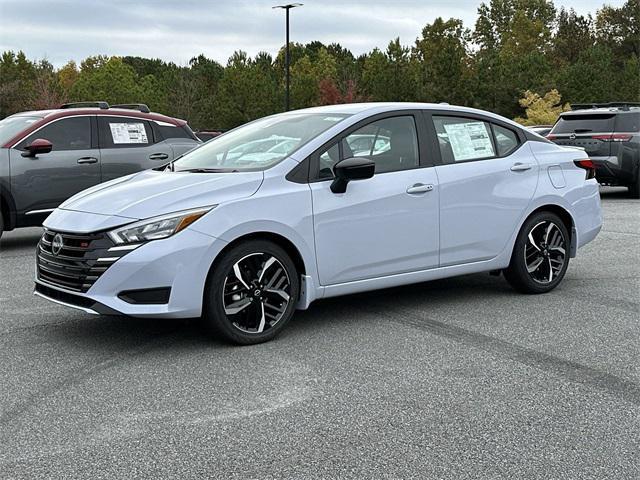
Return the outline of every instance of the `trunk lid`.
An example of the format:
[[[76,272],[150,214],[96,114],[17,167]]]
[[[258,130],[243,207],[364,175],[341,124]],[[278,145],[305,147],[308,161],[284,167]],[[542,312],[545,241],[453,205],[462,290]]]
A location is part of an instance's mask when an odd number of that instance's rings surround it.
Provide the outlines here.
[[[548,138],[558,145],[584,148],[585,152],[592,157],[609,157],[611,154],[611,141],[606,137],[612,135],[614,131],[616,114],[615,112],[604,112],[602,113],[569,113],[562,115],[548,136]]]

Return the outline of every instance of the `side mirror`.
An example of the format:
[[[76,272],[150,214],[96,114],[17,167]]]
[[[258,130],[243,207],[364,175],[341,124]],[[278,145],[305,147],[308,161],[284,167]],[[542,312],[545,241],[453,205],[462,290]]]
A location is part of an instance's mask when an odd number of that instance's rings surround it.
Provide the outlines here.
[[[375,170],[375,163],[371,160],[365,157],[352,157],[337,162],[333,168],[335,177],[330,188],[333,193],[345,193],[347,185],[350,181],[368,179],[374,176]]]
[[[52,143],[48,140],[39,138],[32,141],[29,145],[25,146],[24,150],[25,150],[22,154],[23,157],[35,157],[40,154],[45,154],[51,152],[53,147]]]

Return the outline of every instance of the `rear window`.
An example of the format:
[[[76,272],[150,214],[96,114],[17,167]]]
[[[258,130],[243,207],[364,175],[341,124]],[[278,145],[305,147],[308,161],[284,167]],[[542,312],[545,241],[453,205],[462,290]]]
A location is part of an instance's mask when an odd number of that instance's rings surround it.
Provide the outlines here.
[[[579,115],[562,115],[553,128],[551,133],[555,134],[572,133],[610,133],[614,131],[615,114],[583,114]]]
[[[629,113],[621,114],[616,117],[615,126],[615,132],[640,132],[640,112],[637,113]]]

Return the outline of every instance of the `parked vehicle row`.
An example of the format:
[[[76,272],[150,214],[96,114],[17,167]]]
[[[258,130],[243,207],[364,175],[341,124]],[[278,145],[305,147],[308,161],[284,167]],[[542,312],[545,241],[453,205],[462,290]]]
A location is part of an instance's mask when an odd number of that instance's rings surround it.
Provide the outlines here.
[[[280,333],[297,309],[305,309],[317,299],[483,271],[501,272],[518,291],[543,294],[558,286],[578,248],[594,239],[601,227],[600,197],[592,163],[581,149],[559,146],[503,117],[469,108],[429,104],[382,103],[328,106],[274,115],[246,124],[196,148],[170,163],[94,186],[65,201],[44,221],[45,231],[38,245],[35,293],[49,300],[93,314],[122,314],[145,317],[201,317],[210,329],[233,343],[246,344],[263,342]],[[99,135],[102,116],[90,109]],[[125,138],[142,135],[142,128],[136,126]]]
[[[560,146],[574,146],[583,148],[595,165],[597,179],[602,185],[627,186],[632,198],[640,198],[640,104],[626,103],[608,103],[604,104],[580,104],[572,105],[572,111],[562,113],[550,132],[546,137]]]
[[[143,104],[109,106],[106,102],[84,102],[64,105],[59,109],[18,113],[0,121],[0,233],[20,227],[39,225],[54,209],[71,196],[97,184],[142,170],[165,164],[200,144],[200,140],[195,136],[185,121],[150,112]]]

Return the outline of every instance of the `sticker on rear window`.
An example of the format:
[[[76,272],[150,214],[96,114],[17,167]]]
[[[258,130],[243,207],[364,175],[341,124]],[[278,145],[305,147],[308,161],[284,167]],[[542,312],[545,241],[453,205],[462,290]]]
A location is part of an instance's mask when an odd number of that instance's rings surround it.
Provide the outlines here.
[[[109,123],[113,141],[114,144],[144,144],[148,143],[147,133],[143,123]]]
[[[459,161],[478,158],[489,157],[494,155],[493,146],[491,140],[490,135],[483,121],[449,124],[445,124],[444,128],[448,136],[450,145],[452,149],[455,161]]]

